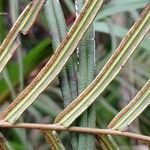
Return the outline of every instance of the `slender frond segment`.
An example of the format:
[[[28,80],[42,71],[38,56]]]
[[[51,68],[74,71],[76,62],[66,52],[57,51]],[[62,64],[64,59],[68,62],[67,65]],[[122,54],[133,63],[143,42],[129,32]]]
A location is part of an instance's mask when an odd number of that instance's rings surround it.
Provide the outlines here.
[[[20,44],[21,43],[17,41],[17,38],[21,33],[26,34],[34,23],[36,19],[38,14],[45,2],[45,0],[33,0],[33,2],[30,2],[26,7],[17,20],[7,35],[0,47],[0,72],[2,71],[5,66],[12,56],[15,51],[16,51]]]
[[[50,145],[51,150],[65,150],[65,148],[62,143],[59,139],[59,138],[56,132],[54,131],[42,130],[44,131],[42,131],[45,137],[45,138]]]
[[[150,80],[148,80],[148,81],[145,85],[138,93],[135,97],[125,108],[120,111],[110,123],[108,127],[114,129],[118,130],[122,130],[126,129],[138,116],[145,110],[146,106],[147,108],[150,104]]]
[[[0,150],[9,150],[9,147],[7,141],[1,133],[0,134]]]

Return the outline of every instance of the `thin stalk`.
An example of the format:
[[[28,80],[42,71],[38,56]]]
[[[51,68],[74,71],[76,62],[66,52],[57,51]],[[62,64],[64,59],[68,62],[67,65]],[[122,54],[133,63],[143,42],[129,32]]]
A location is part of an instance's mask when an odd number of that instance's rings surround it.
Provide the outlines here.
[[[0,122],[0,127],[3,128],[24,128],[38,130],[49,130],[66,131],[73,132],[84,133],[97,135],[102,134],[108,135],[106,134],[114,135],[123,136],[139,140],[146,141],[150,142],[150,137],[148,136],[146,136],[138,134],[128,132],[124,132],[111,129],[102,129],[94,128],[78,127],[73,127],[65,128],[64,126],[56,124],[43,124],[27,123],[21,123],[15,124],[13,125],[7,122]]]

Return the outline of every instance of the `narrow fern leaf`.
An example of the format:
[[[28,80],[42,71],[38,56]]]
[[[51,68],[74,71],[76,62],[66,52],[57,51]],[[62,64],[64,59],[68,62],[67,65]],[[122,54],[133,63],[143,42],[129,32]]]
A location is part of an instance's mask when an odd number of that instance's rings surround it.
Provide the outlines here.
[[[9,150],[8,144],[7,141],[1,133],[0,134],[0,150]]]
[[[26,89],[6,108],[2,113],[1,115],[1,119],[7,121],[11,123],[15,123],[15,122],[21,115],[35,100],[41,93],[51,82],[60,72],[62,68],[63,68],[70,56],[73,52],[83,35],[86,31],[92,22],[100,8],[103,2],[103,0],[88,0],[88,1],[84,6],[78,18],[75,22],[70,31],[66,37],[59,46],[51,58],[45,66],[39,73]]]
[[[150,29],[150,5],[148,5],[143,12],[140,17],[129,31],[115,52],[102,69],[98,75],[94,80],[78,97],[61,112],[56,118],[55,123],[57,123],[65,126],[66,127],[70,126],[76,118],[82,114],[95,100],[104,90],[107,86],[114,78],[119,72],[133,53],[141,42],[142,40]]]
[[[56,132],[54,131],[42,131],[44,135],[45,138],[50,145],[50,149],[53,150],[65,150],[65,148],[62,143],[59,139],[59,138]]]
[[[105,136],[107,135],[97,135],[96,137],[98,142],[103,150],[119,150],[119,149],[116,143],[113,138],[109,135]]]
[[[24,25],[21,32],[25,35],[25,33],[26,35],[36,20],[39,13],[44,4],[45,4],[46,0],[33,0],[31,9],[30,10],[26,16],[25,20],[24,21]]]
[[[2,54],[0,57],[0,72],[1,72],[9,60],[12,56],[15,51],[17,50],[20,45],[20,43],[17,39],[16,42],[15,40],[11,46],[10,45],[9,51],[6,51],[5,56],[4,58]]]
[[[144,110],[146,110],[144,109],[150,105],[150,79],[145,85],[138,93],[132,101],[123,109],[118,113],[110,123],[108,127],[113,129],[122,130],[126,129]]]
[[[34,23],[36,18],[37,18],[38,13],[40,10],[45,1],[46,0],[33,0],[33,2],[30,2],[26,7],[17,20],[7,35],[0,47],[0,72],[1,72],[11,57],[13,53],[17,49],[19,45],[16,45],[16,41],[19,34],[24,33],[22,34],[26,34],[27,32],[33,24]]]

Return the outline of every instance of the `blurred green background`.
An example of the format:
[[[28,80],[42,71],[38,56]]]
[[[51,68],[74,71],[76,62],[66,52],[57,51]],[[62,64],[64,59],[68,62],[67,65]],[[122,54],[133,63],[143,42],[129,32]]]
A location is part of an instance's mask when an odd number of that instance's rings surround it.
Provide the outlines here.
[[[20,38],[22,44],[18,51],[13,56],[6,67],[0,75],[0,111],[2,111],[32,80],[46,63],[53,53],[50,36],[51,34],[48,30],[47,23],[43,9],[42,10],[34,25],[30,31],[26,36],[21,35]],[[146,82],[150,76],[150,49],[149,45],[150,43],[149,32],[138,49],[130,59],[123,69],[119,74],[96,101],[96,124],[98,128],[107,128],[108,124],[112,119],[123,107],[127,105]],[[98,14],[94,23],[95,28],[96,50],[96,74],[100,71],[102,67],[117,47],[125,34],[139,16],[141,11],[150,1],[150,0],[105,0],[102,10]],[[19,121],[22,122],[45,123],[52,123],[57,115],[64,107],[58,79],[55,79],[51,85],[40,95],[36,101],[23,115]],[[31,150],[35,149],[40,150],[45,150],[50,148],[45,141],[42,134],[38,130],[14,129],[0,129],[9,142],[12,149],[23,150]],[[3,41],[14,22],[16,16],[21,13],[29,1],[27,0],[0,0],[0,42]],[[148,107],[133,124],[130,126],[129,131],[146,135],[150,135],[150,110]],[[75,10],[73,1],[69,0],[60,0],[66,20],[68,31],[75,19]],[[133,149],[142,148],[146,149],[141,142],[121,137],[114,137],[122,149]],[[69,148],[69,140],[66,133],[61,132],[60,136],[63,141],[65,146]],[[15,12],[13,8],[13,7],[15,7]]]

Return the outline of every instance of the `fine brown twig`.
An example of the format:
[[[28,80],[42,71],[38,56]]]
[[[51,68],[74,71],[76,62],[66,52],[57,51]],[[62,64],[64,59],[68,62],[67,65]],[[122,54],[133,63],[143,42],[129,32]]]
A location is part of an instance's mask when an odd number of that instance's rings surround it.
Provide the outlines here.
[[[7,122],[5,122],[1,121],[0,124],[0,128],[25,128],[29,129],[44,130],[53,130],[62,131],[77,132],[91,134],[97,135],[102,134],[107,134],[114,135],[123,136],[136,139],[139,140],[146,141],[150,142],[150,137],[148,136],[146,136],[138,134],[128,132],[124,132],[111,129],[103,129],[93,128],[81,127],[77,127],[73,126],[75,127],[65,128],[64,126],[56,124],[44,124],[28,123],[21,123],[15,124],[13,125]]]

